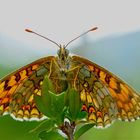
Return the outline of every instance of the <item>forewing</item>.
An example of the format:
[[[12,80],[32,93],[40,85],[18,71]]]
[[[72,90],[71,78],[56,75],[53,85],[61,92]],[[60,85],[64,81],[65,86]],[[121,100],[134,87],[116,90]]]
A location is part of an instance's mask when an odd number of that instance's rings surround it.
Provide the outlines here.
[[[111,120],[115,118],[115,117],[122,120],[128,121],[132,121],[138,119],[140,115],[140,96],[129,86],[119,78],[105,69],[92,62],[91,62],[88,60],[77,56],[73,56],[73,61],[78,61],[88,67],[89,70],[91,75],[93,75],[93,81],[95,81],[93,85],[93,92],[95,89],[96,97],[97,98],[92,97],[94,92],[90,94],[91,93],[86,93],[86,99],[89,104],[88,97],[89,95],[89,101],[91,97],[91,102],[95,105],[91,107],[93,111],[94,109],[95,115],[93,118],[97,117],[96,118],[96,120],[99,118],[97,114],[98,109],[94,108],[99,105],[99,110],[101,115],[102,114],[103,124],[105,123],[106,118],[110,118],[106,120]],[[111,110],[112,116],[107,114],[109,114],[109,112],[105,113],[102,112],[104,111],[100,109],[106,109],[109,111],[111,107]],[[88,106],[88,112],[91,112],[90,108]],[[89,115],[89,120],[93,120],[90,117]],[[114,106],[114,110],[113,112],[113,108]],[[86,105],[85,108],[86,110]],[[104,95],[104,99],[103,97]]]
[[[41,94],[41,89],[40,91],[41,84],[43,80],[45,75],[48,74],[51,61],[53,58],[53,56],[49,56],[51,57],[42,58],[18,70],[12,73],[4,78],[0,80],[0,115],[3,115],[8,113],[13,117],[19,120],[28,120],[41,119],[44,117],[40,111],[38,110],[34,101],[34,95],[37,94]]]

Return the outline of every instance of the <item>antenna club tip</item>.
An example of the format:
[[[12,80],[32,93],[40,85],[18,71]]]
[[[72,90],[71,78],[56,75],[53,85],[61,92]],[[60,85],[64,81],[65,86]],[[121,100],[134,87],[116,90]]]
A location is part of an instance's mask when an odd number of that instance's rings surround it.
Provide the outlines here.
[[[25,29],[26,32],[33,33],[33,31],[29,29]]]
[[[98,27],[93,27],[95,28],[90,29],[90,31],[93,31],[98,29]]]

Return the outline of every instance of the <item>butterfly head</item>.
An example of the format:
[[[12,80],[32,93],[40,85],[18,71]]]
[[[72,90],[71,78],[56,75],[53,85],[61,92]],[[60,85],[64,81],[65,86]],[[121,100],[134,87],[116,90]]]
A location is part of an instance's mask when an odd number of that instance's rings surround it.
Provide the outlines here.
[[[60,45],[59,50],[57,52],[58,57],[61,62],[66,62],[68,60],[69,56],[69,51],[70,50],[66,49],[65,45]]]

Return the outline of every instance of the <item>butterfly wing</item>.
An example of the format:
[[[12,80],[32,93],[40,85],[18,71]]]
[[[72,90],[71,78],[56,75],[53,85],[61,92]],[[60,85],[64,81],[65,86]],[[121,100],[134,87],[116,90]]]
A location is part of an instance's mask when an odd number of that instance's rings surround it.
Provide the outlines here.
[[[43,80],[45,75],[48,74],[50,67],[51,60],[55,57],[51,56],[50,57],[42,58],[18,70],[7,76],[1,80],[0,81],[0,115],[3,115],[9,113],[12,117],[17,119],[20,120],[26,120],[43,119],[44,116],[43,115],[37,108],[34,101],[34,94],[41,94],[40,87],[41,83]]]
[[[102,127],[106,126],[114,120],[117,119],[132,121],[138,119],[140,115],[140,96],[129,86],[119,78],[110,72],[94,63],[88,60],[77,56],[73,56],[73,61],[75,61],[81,63],[85,66],[88,67],[86,72],[84,68],[84,75],[88,72],[90,73],[90,77],[87,81],[88,86],[90,85],[92,86],[87,88],[89,89],[91,88],[90,92],[85,92],[85,86],[86,82],[83,83],[81,89],[83,88],[84,90],[81,90],[81,100],[85,100],[85,105],[83,105],[83,110],[87,110],[89,114],[88,119],[94,121],[96,125],[97,126]],[[78,78],[82,77],[82,74],[78,77]],[[91,83],[91,78],[94,82]],[[83,75],[84,79],[86,79],[85,78]]]

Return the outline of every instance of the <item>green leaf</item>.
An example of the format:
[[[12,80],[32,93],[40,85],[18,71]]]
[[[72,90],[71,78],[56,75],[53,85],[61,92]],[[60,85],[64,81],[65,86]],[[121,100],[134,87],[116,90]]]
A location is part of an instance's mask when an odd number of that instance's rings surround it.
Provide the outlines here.
[[[30,131],[30,132],[39,133],[43,131],[48,131],[52,130],[55,126],[55,122],[53,120],[49,119],[47,120],[46,120],[40,123],[37,127]]]
[[[34,96],[34,97],[37,107],[40,111],[41,112],[45,115],[49,117],[50,116],[48,111],[47,113],[46,106],[46,101],[45,103],[46,97],[48,100],[49,101],[48,97],[50,97],[49,95],[47,98],[46,94],[46,93],[49,94],[49,91],[53,91],[53,87],[52,83],[49,79],[48,76],[46,76],[43,82],[43,84],[41,88],[41,94],[42,92],[41,96],[37,95]],[[47,107],[49,104],[48,102],[48,104]]]
[[[39,134],[39,138],[42,140],[64,140],[64,138],[56,131],[50,131],[48,132],[44,131]]]
[[[80,111],[77,117],[77,120],[81,120],[87,118],[88,113],[85,111]]]
[[[45,115],[51,118],[58,119],[58,117],[60,117],[63,112],[63,111],[65,107],[65,102],[64,100],[65,96],[65,92],[62,93],[58,95],[53,94],[55,93],[49,92],[49,94],[46,94],[46,98],[47,99],[43,100],[44,105],[45,103],[46,109],[46,113]]]
[[[37,95],[35,95],[34,98],[36,105],[40,112],[41,112],[45,115],[48,114],[48,113],[46,109],[46,107],[43,101],[42,100],[41,96]]]
[[[87,123],[89,124],[85,124],[81,126],[77,131],[76,129],[75,136],[74,134],[75,140],[76,140],[82,135],[94,126],[94,124],[92,123]]]
[[[47,77],[49,76],[46,76],[43,81],[42,87],[42,91],[49,92],[47,91],[55,92],[54,89],[53,84],[49,78]]]
[[[45,110],[44,111],[44,107],[41,106],[40,109],[41,109],[40,111],[44,113],[45,113],[46,116],[50,118],[54,118],[53,119],[58,121],[59,119],[59,122],[62,122],[64,118],[64,115],[61,115],[66,113],[64,113],[65,109],[65,96],[66,92],[65,91],[59,94],[57,94],[54,92],[53,91],[53,87],[52,82],[47,78],[49,77],[46,77],[43,82],[42,86],[42,90],[41,101],[43,102],[42,106],[43,105],[45,106]]]
[[[68,106],[69,110],[68,110],[70,118],[73,120],[71,121],[75,121],[77,119],[78,115],[81,110],[82,105],[80,99],[79,93],[74,89],[69,89],[67,94]]]

